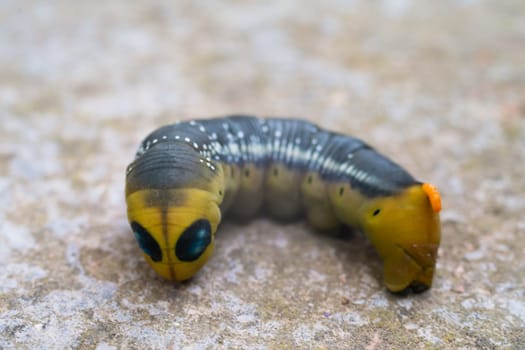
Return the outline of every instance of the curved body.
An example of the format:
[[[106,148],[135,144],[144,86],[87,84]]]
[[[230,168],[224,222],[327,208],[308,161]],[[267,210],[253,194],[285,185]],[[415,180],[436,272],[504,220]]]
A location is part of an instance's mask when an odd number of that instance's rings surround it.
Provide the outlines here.
[[[392,292],[423,291],[431,286],[440,242],[439,194],[433,186],[419,182],[398,165],[380,154],[359,139],[324,130],[303,120],[270,118],[266,119],[246,116],[229,117],[185,122],[161,127],[146,137],[140,146],[135,159],[127,168],[126,199],[128,207],[128,217],[134,233],[148,263],[162,276],[171,280],[184,280],[189,278],[203,266],[212,253],[215,233],[223,215],[227,214],[241,218],[249,218],[263,209],[279,219],[290,219],[305,215],[313,227],[322,230],[334,230],[343,225],[354,227],[364,232],[376,248],[384,263],[384,279],[386,287]]]

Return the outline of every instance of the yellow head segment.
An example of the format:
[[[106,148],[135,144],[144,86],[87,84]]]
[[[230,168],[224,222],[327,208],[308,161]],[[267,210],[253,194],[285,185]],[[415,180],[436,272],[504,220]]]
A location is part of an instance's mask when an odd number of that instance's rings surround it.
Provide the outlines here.
[[[406,291],[421,292],[431,287],[437,258],[437,254],[440,241],[440,227],[439,212],[441,208],[441,203],[438,191],[435,187],[429,184],[418,184],[409,187],[397,195],[369,200],[360,208],[361,226],[373,244],[384,261],[384,281],[388,289],[393,292],[402,292]]]
[[[221,215],[218,205],[220,199],[213,193],[195,188],[166,190],[144,189],[128,195],[126,199],[128,208],[128,218],[134,234],[146,260],[157,273],[168,280],[182,281],[192,277],[206,262],[212,254],[214,245],[214,236],[220,221]]]

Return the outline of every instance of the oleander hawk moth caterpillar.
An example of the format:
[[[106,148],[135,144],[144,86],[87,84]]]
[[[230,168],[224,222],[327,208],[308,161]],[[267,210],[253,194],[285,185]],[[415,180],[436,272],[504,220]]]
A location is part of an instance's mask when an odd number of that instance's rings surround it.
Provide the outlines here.
[[[440,238],[440,225],[439,214],[441,203],[438,191],[433,185],[417,181],[404,169],[375,150],[360,139],[325,130],[309,122],[295,119],[267,118],[234,115],[222,118],[187,121],[161,127],[145,138],[137,151],[135,160],[127,167],[126,186],[127,213],[131,227],[146,260],[158,274],[169,280],[185,280],[191,278],[206,262],[213,252],[215,233],[224,214],[246,219],[263,210],[280,219],[291,219],[304,215],[313,227],[320,230],[335,230],[344,225],[359,229],[367,236],[384,262],[384,282],[388,290],[395,292],[422,292],[432,285]]]

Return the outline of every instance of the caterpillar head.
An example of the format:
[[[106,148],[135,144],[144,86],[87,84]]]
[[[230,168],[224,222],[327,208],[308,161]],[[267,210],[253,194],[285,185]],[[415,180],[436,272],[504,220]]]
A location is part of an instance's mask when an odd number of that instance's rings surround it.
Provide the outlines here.
[[[439,195],[436,189],[430,184],[418,184],[409,187],[395,196],[373,199],[361,208],[362,228],[373,244],[384,261],[384,276],[385,284],[389,290],[396,293],[412,291],[421,292],[431,287],[437,258],[437,254],[440,241],[440,228],[439,213],[441,206]]]
[[[183,281],[190,278],[205,264],[212,254],[214,246],[214,238],[220,218],[220,211],[215,201],[211,198],[209,192],[193,188],[180,190],[146,190],[135,192],[127,197],[128,211],[128,218],[135,237],[148,264],[160,275],[169,280]]]
[[[166,143],[157,145],[135,160],[128,168],[126,187],[127,214],[133,232],[147,262],[161,276],[169,280],[183,281],[190,278],[205,264],[212,254],[214,246],[214,236],[221,218],[219,206],[222,201],[222,190],[220,186],[222,175],[222,168],[216,168],[211,165],[204,167],[192,150],[182,145],[171,145]]]

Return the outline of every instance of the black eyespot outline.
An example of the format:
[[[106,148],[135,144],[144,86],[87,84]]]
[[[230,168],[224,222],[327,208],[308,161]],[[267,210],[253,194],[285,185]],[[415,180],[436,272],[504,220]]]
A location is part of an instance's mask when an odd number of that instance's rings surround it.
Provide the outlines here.
[[[142,226],[138,223],[134,221],[130,223],[134,235],[142,251],[150,257],[154,262],[158,262],[162,261],[162,251],[158,243],[148,231]]]
[[[175,247],[175,255],[180,261],[189,262],[197,260],[204,252],[211,242],[212,239],[211,226],[208,220],[204,219],[199,219],[192,223],[181,235],[178,240]]]
[[[377,216],[381,211],[382,210],[378,208],[373,212],[373,216]]]

